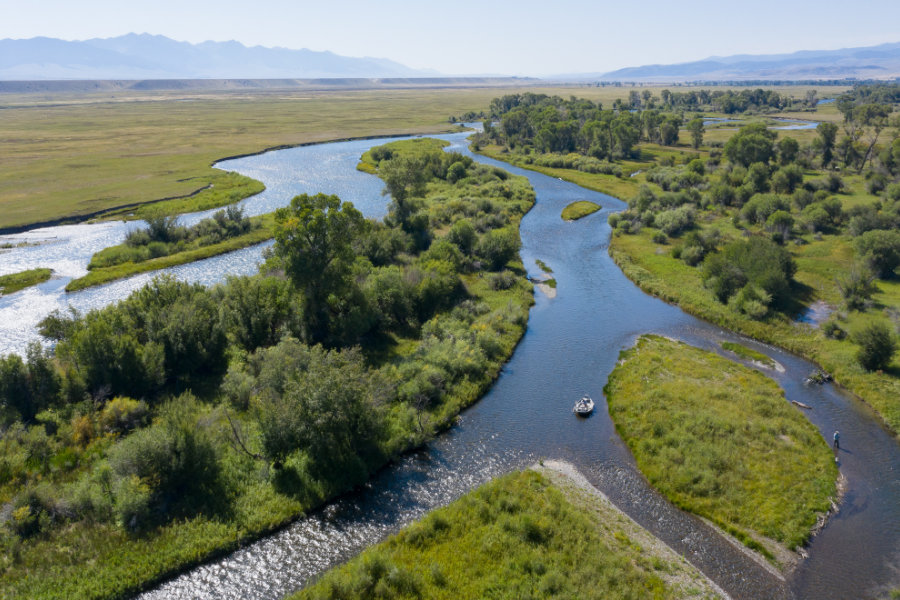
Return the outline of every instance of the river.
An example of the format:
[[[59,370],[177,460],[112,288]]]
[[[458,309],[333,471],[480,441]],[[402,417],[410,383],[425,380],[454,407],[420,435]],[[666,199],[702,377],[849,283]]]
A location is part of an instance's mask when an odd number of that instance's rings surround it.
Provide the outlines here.
[[[830,385],[806,387],[801,381],[814,367],[800,358],[720,330],[638,290],[608,257],[609,213],[624,208],[622,201],[571,184],[474,155],[475,159],[527,176],[537,192],[537,203],[521,223],[523,263],[537,276],[536,257],[551,265],[558,283],[556,299],[537,293],[525,336],[489,394],[461,415],[459,424],[426,446],[380,471],[364,488],[340,498],[279,532],[209,564],[198,567],[141,596],[146,599],[179,598],[279,598],[427,512],[445,504],[495,475],[526,466],[543,457],[570,460],[624,511],[687,558],[735,598],[853,598],[878,596],[900,577],[900,448],[869,408]],[[647,332],[670,336],[716,352],[723,340],[737,341],[770,356],[786,367],[784,373],[768,372],[785,390],[788,400],[797,400],[814,407],[805,413],[827,439],[835,428],[842,430],[840,468],[848,489],[840,510],[809,546],[809,556],[786,582],[751,560],[698,519],[676,509],[648,487],[610,421],[603,401],[590,419],[575,419],[570,406],[585,392],[602,401],[602,388],[621,351]],[[387,140],[367,140],[294,148],[223,162],[219,166],[264,181],[267,191],[243,202],[249,215],[269,211],[298,193],[333,192],[373,217],[383,216],[386,203],[378,178],[354,170],[360,153]],[[40,308],[22,307],[18,341],[0,352],[35,338],[34,323],[51,306],[88,308],[119,299],[148,279],[146,275],[66,296],[57,291],[65,284],[65,276],[42,285],[29,295]],[[25,235],[58,237],[48,244],[8,251],[7,256],[26,256],[38,266],[41,252],[61,264],[67,255],[63,247],[107,243],[132,224],[68,226]],[[252,272],[263,248],[255,247],[170,270],[180,278],[212,284],[228,274]],[[591,200],[604,206],[600,212],[570,224],[560,218],[561,209],[574,200]],[[9,319],[20,315],[12,296],[0,299],[0,318],[5,339]],[[467,153],[465,134],[438,136],[451,142],[453,150]]]

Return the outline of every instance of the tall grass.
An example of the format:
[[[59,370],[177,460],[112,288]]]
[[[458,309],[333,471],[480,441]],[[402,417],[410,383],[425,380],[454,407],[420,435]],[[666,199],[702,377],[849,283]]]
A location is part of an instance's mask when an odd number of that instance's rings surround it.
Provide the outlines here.
[[[16,273],[0,276],[0,294],[10,294],[31,286],[37,285],[45,281],[49,280],[52,274],[52,270],[48,268],[38,268]]]
[[[460,498],[446,508],[439,509],[342,566],[329,572],[313,585],[290,598],[294,600],[401,598],[455,599],[460,598],[599,598],[605,599],[714,597],[710,590],[695,577],[689,585],[669,579],[667,575],[691,573],[684,565],[659,558],[636,543],[618,523],[608,518],[608,508],[574,503],[545,477],[531,470],[501,477]]]
[[[601,209],[601,206],[595,203],[588,201],[577,201],[570,204],[564,208],[561,215],[564,220],[571,221],[577,220],[589,215]]]
[[[765,554],[745,532],[755,532],[795,549],[806,541],[819,515],[829,510],[836,488],[837,470],[830,449],[818,430],[786,401],[777,383],[758,372],[698,348],[657,336],[642,336],[633,349],[624,352],[606,387],[610,415],[640,468],[652,485],[680,507],[712,520]]]

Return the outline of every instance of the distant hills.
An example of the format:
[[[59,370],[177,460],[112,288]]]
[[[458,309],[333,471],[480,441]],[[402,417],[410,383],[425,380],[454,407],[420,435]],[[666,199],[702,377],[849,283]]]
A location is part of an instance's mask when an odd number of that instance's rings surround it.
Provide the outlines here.
[[[669,65],[650,65],[622,69],[602,74],[582,75],[577,78],[594,78],[607,81],[636,81],[659,82],[697,81],[766,80],[814,80],[854,78],[863,79],[890,79],[900,76],[900,43],[890,43],[876,46],[817,51],[802,51],[789,54],[757,55],[736,55],[724,57],[711,57],[700,61]]]
[[[248,47],[236,41],[220,42],[209,41],[198,44],[176,41],[161,35],[131,33],[120,37],[72,41],[44,37],[0,40],[0,80],[72,80],[203,79],[354,78],[403,78],[436,76],[437,72],[416,70],[383,58],[355,58],[305,49],[268,48],[260,46]]]

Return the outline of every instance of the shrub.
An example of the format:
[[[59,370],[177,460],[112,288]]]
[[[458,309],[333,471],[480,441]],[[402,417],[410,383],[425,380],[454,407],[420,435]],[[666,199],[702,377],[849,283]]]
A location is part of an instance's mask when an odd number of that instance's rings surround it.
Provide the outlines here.
[[[822,324],[821,328],[824,335],[829,338],[834,339],[841,340],[846,338],[847,333],[834,319],[830,319]]]
[[[857,354],[857,360],[863,368],[869,371],[882,370],[888,366],[897,347],[896,341],[890,328],[882,323],[872,323],[858,332],[854,338],[859,347]]]
[[[141,426],[147,421],[149,409],[145,402],[126,397],[115,397],[106,404],[99,416],[99,424],[104,431],[112,433],[124,433]]]
[[[460,219],[454,223],[449,232],[447,238],[450,242],[458,246],[461,251],[467,255],[471,254],[477,240],[477,235],[473,226],[467,219]]]
[[[777,195],[769,194],[756,194],[742,207],[741,214],[748,223],[764,224],[773,213],[779,211],[789,211],[790,209],[787,202],[784,198]]]
[[[652,239],[653,242],[659,244],[666,244],[668,240],[666,234],[661,231],[658,231],[653,234]]]
[[[483,258],[488,264],[492,270],[499,270],[511,260],[516,257],[519,250],[520,243],[516,232],[508,229],[501,229],[499,230],[492,230],[483,235],[478,245],[477,254]]]
[[[754,237],[744,241],[735,241],[726,245],[720,253],[711,254],[704,260],[702,276],[706,286],[711,289],[721,302],[725,302],[739,290],[746,289],[748,283],[753,284],[755,288],[771,297],[771,301],[777,304],[785,299],[789,292],[791,280],[796,270],[796,266],[788,251],[771,241],[760,237]],[[744,301],[756,300],[761,302],[762,298],[748,290],[739,303],[735,306],[745,312],[742,308]]]
[[[889,278],[900,263],[900,232],[895,231],[873,230],[864,233],[854,240],[854,246],[858,256],[881,278]]]
[[[655,220],[655,225],[667,235],[671,236],[675,236],[684,231],[693,227],[695,223],[695,212],[692,206],[682,206],[673,210],[664,211],[656,215]]]
[[[505,290],[511,288],[516,282],[517,278],[514,273],[508,270],[504,270],[499,272],[490,274],[488,278],[488,283],[492,290]]]
[[[181,514],[196,514],[225,500],[221,487],[218,453],[209,426],[200,419],[199,407],[190,394],[185,394],[162,407],[159,422],[151,427],[139,430],[121,439],[109,452],[109,462],[113,472],[116,514],[121,524],[134,529],[147,525],[152,517],[164,519]]]
[[[695,266],[703,260],[705,253],[702,247],[696,246],[688,246],[682,250],[680,257],[684,262],[690,266]]]
[[[848,310],[860,310],[866,307],[870,300],[873,293],[877,291],[874,281],[875,277],[869,269],[864,266],[854,266],[845,277],[840,277],[836,279],[836,284]]]

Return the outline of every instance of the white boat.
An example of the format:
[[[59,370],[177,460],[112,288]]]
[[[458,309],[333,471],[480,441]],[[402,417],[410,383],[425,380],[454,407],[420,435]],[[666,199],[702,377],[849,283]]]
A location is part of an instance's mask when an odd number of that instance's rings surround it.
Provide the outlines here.
[[[582,416],[586,416],[592,413],[594,409],[594,402],[589,396],[585,395],[574,405],[573,412],[577,415]]]

